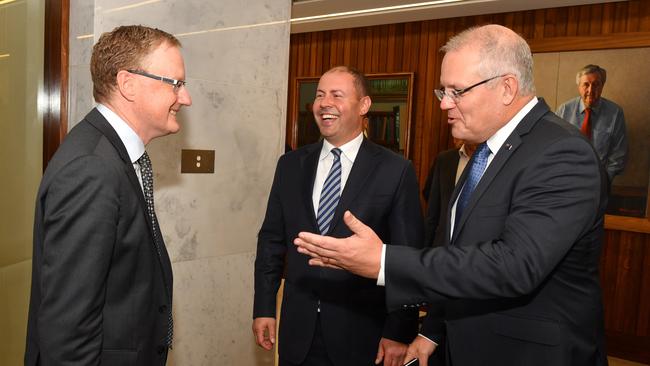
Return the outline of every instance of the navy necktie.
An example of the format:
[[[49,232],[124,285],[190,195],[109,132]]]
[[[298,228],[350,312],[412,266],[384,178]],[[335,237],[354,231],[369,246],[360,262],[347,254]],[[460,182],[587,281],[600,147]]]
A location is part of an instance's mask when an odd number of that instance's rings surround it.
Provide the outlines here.
[[[473,158],[467,178],[457,202],[456,206],[455,225],[457,225],[468,202],[483,174],[487,165],[488,158],[491,152],[486,143],[484,142],[478,146],[473,156]]]
[[[334,160],[331,168],[323,186],[320,196],[317,219],[317,221],[320,233],[324,235],[328,232],[333,217],[340,198],[341,184],[341,164],[340,159],[341,149],[335,148],[331,150]]]
[[[148,215],[152,225],[153,231],[154,246],[159,257],[161,257],[161,246],[163,246],[162,237],[159,231],[159,227],[154,207],[153,182],[153,174],[151,161],[146,151],[136,162],[140,165],[143,188],[143,191],[146,203]],[[168,309],[168,327],[166,340],[167,346],[171,348],[173,336],[173,321],[171,305],[171,300]]]

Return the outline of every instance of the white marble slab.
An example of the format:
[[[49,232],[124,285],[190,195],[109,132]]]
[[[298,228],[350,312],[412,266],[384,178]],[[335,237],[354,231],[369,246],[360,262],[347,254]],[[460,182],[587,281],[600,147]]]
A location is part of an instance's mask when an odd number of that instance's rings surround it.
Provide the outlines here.
[[[290,17],[291,0],[259,0],[217,1],[191,0],[180,1],[172,0],[147,1],[105,0],[95,1],[98,20],[95,24],[97,30],[101,32],[107,31],[120,24],[141,24],[151,26],[157,26],[173,34],[207,31],[223,28],[228,28],[287,21]]]
[[[174,347],[169,357],[168,365],[191,365],[195,366],[230,365],[273,365],[273,353],[264,351],[255,345],[251,329],[252,321],[252,295],[254,254],[250,252],[236,255],[218,257],[174,264],[174,302],[173,306],[174,322]]]
[[[89,65],[84,65],[69,66],[68,117],[68,130],[72,129],[77,123],[81,121],[85,116],[95,105],[95,103],[92,92],[93,88]]]
[[[285,100],[281,95],[287,93],[282,88],[275,90],[197,81],[192,90],[194,105],[178,114],[183,128],[179,134],[155,140],[148,146],[156,174],[156,208],[166,243],[173,261],[182,261],[255,250],[256,238],[264,213],[277,158],[284,149]],[[215,150],[215,174],[180,174],[180,156],[182,148]]]

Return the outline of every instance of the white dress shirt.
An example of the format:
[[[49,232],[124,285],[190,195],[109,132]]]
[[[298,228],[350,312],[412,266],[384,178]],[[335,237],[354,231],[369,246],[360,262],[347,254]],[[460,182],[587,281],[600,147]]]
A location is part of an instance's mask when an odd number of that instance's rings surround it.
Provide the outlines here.
[[[459,148],[458,152],[459,156],[458,166],[457,164],[457,170],[454,183],[456,184],[460,178],[465,168],[471,157],[467,154],[466,149],[466,145],[464,144]]]
[[[336,147],[326,140],[324,140],[319,159],[312,196],[314,212],[317,216],[321,192],[325,181],[333,164],[333,155],[330,151]],[[363,140],[363,135],[361,132],[356,138],[339,147],[341,151],[340,161],[341,163],[341,183],[340,188],[342,193]]]
[[[143,142],[133,129],[121,118],[115,113],[107,107],[102,104],[98,104],[96,108],[104,117],[116,132],[126,149],[133,166],[141,187],[143,190],[142,176],[140,166],[136,161],[145,153],[145,147]]]

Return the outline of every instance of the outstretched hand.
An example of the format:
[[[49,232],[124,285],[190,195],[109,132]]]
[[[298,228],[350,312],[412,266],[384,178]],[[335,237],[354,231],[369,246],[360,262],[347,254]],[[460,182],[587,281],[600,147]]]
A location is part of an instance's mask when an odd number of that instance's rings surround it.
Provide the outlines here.
[[[298,238],[294,240],[299,252],[313,257],[309,261],[309,265],[343,269],[364,277],[376,279],[379,273],[382,248],[382,242],[373,230],[364,224],[348,211],[346,211],[343,218],[345,223],[354,234],[350,237],[339,239],[300,231]]]

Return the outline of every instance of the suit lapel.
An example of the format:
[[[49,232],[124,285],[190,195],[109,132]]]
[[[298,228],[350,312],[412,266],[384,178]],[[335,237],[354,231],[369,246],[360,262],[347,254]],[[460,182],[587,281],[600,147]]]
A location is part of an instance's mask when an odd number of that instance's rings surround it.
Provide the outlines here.
[[[85,118],[89,123],[102,133],[115,148],[124,164],[123,167],[126,174],[132,187],[135,191],[140,203],[141,210],[145,217],[145,221],[152,239],[155,240],[154,235],[153,224],[149,218],[143,191],[134,169],[126,148],[113,128],[98,110],[95,107]],[[171,263],[162,237],[162,233],[158,227],[160,246],[161,256],[156,255],[161,266],[165,283],[171,299],[172,283]]]
[[[473,193],[458,222],[455,222],[454,229],[454,234],[452,238],[452,244],[455,239],[467,220],[468,215],[474,208],[499,172],[522,143],[522,136],[528,133],[537,121],[550,110],[542,98],[522,120],[511,134],[495,154],[493,159],[481,178]],[[448,207],[448,213],[451,214],[451,208],[456,200],[467,177],[468,171],[466,168],[454,191]]]
[[[306,150],[300,161],[302,172],[303,172],[301,185],[302,189],[302,200],[305,207],[305,212],[308,212],[310,221],[313,224],[314,228],[318,228],[312,195],[321,150],[323,144],[322,141],[306,148]]]
[[[100,112],[95,108],[84,118],[89,121],[94,127],[100,131],[115,148],[124,164],[124,169],[132,186],[136,191],[144,213],[147,214],[146,209],[146,204],[143,192],[138,179],[133,168],[133,164],[130,160],[126,148],[117,134],[110,124],[106,120]],[[150,220],[147,220],[151,232],[153,232],[151,225]]]
[[[344,188],[341,193],[341,197],[332,220],[332,226],[328,232],[333,232],[342,221],[342,215],[351,205],[355,198],[359,196],[360,192],[365,185],[364,184],[379,162],[378,155],[380,151],[378,146],[364,138],[354,162]]]

